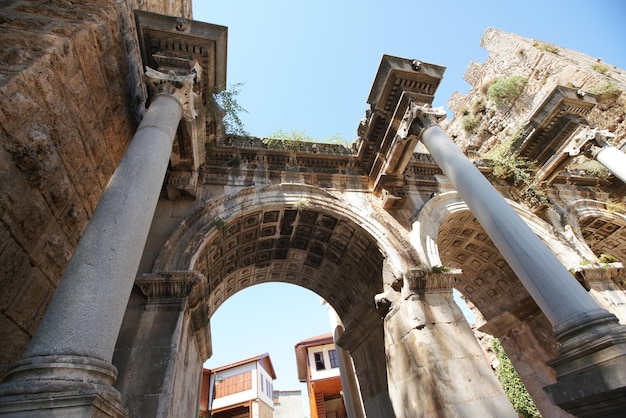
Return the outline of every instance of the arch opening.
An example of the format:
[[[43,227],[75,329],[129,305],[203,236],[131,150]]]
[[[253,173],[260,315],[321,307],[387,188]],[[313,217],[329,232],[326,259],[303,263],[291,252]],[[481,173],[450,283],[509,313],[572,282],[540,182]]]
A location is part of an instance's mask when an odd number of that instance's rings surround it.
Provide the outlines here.
[[[193,269],[202,273],[208,278],[210,291],[209,312],[213,313],[227,298],[239,291],[256,284],[272,282],[292,283],[313,291],[325,299],[337,312],[343,321],[350,321],[358,305],[359,311],[373,306],[374,295],[382,291],[382,268],[384,257],[374,239],[352,221],[319,209],[298,210],[288,207],[275,207],[257,210],[225,220],[206,240],[205,244],[194,257]]]

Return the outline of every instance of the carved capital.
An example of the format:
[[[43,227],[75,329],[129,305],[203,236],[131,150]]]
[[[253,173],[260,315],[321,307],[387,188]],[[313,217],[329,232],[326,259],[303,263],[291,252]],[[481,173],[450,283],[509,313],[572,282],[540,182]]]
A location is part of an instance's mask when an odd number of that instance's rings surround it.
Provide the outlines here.
[[[210,357],[211,351],[208,299],[208,285],[206,277],[197,271],[175,271],[171,272],[160,272],[142,275],[136,279],[135,283],[147,298],[146,310],[181,310],[190,316],[190,327],[198,346],[199,353],[204,358]]]
[[[188,74],[184,75],[179,75],[172,71],[166,73],[160,72],[149,67],[146,67],[145,77],[149,87],[152,89],[155,95],[162,94],[169,95],[177,99],[183,108],[183,118],[188,121],[192,121],[197,118],[197,112],[195,106],[195,102],[198,95],[194,89],[195,85],[200,85],[201,73],[201,68],[197,61]]]
[[[408,287],[411,292],[416,292],[420,293],[442,291],[451,291],[456,283],[458,282],[458,279],[461,274],[461,270],[456,269],[451,271],[439,272],[426,272],[422,270],[413,270],[404,276]]]
[[[574,274],[580,283],[588,290],[590,287],[591,283],[602,282],[614,282],[619,283],[620,274],[622,273],[623,269],[622,263],[617,262],[615,263],[600,263],[581,266]]]
[[[428,104],[421,105],[412,100],[411,100],[400,124],[397,131],[397,135],[404,140],[412,136],[420,137],[423,130],[431,126],[437,125],[442,120],[446,118],[446,113],[442,107],[433,108]]]
[[[135,284],[139,287],[143,294],[147,297],[149,305],[172,305],[187,301],[191,307],[196,304],[202,299],[202,294],[206,295],[207,280],[201,273],[193,271],[175,271],[173,272],[160,272],[142,275],[135,280]]]
[[[605,147],[610,146],[609,140],[615,136],[607,130],[601,130],[584,126],[578,132],[570,141],[565,150],[568,155],[572,157],[583,154],[595,159],[598,152]]]

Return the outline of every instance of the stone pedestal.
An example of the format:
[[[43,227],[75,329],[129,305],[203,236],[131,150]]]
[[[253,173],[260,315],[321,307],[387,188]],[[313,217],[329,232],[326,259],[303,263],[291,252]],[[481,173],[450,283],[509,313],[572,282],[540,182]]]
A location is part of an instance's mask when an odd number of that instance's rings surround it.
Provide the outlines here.
[[[119,370],[119,376],[116,386],[122,394],[122,403],[132,417],[191,417],[197,413],[203,361],[210,356],[211,349],[208,308],[206,304],[208,293],[206,278],[199,273],[191,272],[163,272],[140,277],[135,281],[143,296],[135,292],[128,306],[113,359]]]
[[[415,276],[407,278],[408,294],[395,304],[385,318],[385,342],[390,395],[396,418],[437,417],[486,417],[518,417],[504,393],[459,307],[454,302],[452,288],[455,282],[454,274],[433,273],[425,276]]]
[[[13,418],[21,418],[25,417],[36,418],[47,418],[54,416],[69,418],[79,418],[88,417],[92,418],[119,417],[127,417],[126,412],[118,407],[105,396],[97,392],[78,392],[65,392],[63,395],[52,397],[48,395],[36,396],[30,396],[27,400],[13,399],[8,399],[2,409],[2,417]],[[54,411],[54,415],[51,415],[51,411]]]
[[[565,341],[559,348],[557,357],[547,363],[556,371],[557,383],[544,388],[553,403],[579,418],[588,417],[623,417],[626,410],[626,334],[622,326],[617,324],[615,320],[604,315],[598,315],[594,318],[587,318],[585,322],[575,327],[555,328],[556,340]]]

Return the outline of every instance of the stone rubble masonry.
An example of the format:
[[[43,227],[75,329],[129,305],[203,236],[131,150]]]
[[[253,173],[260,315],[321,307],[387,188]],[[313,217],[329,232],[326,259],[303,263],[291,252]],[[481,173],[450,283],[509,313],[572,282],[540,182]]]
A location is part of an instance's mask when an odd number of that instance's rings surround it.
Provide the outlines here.
[[[543,47],[546,43],[526,38],[489,27],[484,33],[480,44],[490,53],[484,63],[470,62],[463,78],[472,86],[466,95],[454,92],[447,105],[454,113],[455,117],[442,123],[443,128],[462,150],[476,150],[481,154],[498,144],[506,141],[530,111],[538,105],[556,85],[575,87],[587,91],[600,82],[610,81],[621,90],[626,90],[626,74],[623,70],[594,57],[558,46],[556,52],[549,52]],[[615,140],[620,140],[622,144],[626,141],[626,95],[622,94],[609,102],[601,102],[592,110],[588,121],[599,129],[606,129],[615,134]],[[491,82],[508,77],[518,75],[528,78],[528,83],[521,97],[514,102],[512,106],[499,107],[487,100],[486,92]],[[461,124],[463,113],[477,114],[480,101],[485,106],[479,125],[471,132],[464,131]],[[596,69],[606,70],[604,75]],[[612,103],[615,99],[620,103]]]
[[[132,10],[136,8],[191,18],[191,2],[184,0],[165,2],[153,0],[100,1],[78,2],[57,0],[51,2],[19,1],[4,2],[0,9],[1,36],[0,51],[0,286],[0,332],[11,344],[0,351],[0,376],[4,375],[8,366],[20,357],[37,326],[84,228],[135,130],[145,103],[145,91],[141,80],[139,52],[132,50],[137,44]]]

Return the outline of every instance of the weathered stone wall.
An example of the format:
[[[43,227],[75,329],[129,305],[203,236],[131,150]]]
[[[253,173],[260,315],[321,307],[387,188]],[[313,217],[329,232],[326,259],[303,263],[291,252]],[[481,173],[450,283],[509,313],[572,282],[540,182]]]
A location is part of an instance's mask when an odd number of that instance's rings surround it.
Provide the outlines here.
[[[83,230],[92,214],[100,196],[131,138],[144,105],[145,99],[132,10],[136,8],[191,17],[191,1],[108,1],[75,2],[58,0],[49,2],[27,1],[4,1],[0,10],[1,37],[0,48],[0,262],[0,330],[5,342],[0,353],[0,375],[19,357],[33,334]]]
[[[471,84],[471,89],[464,95],[455,91],[447,105],[454,113],[454,118],[443,125],[447,132],[464,151],[474,150],[481,154],[507,139],[524,121],[530,111],[539,104],[556,85],[563,85],[588,91],[599,83],[608,81],[626,91],[626,73],[622,70],[602,61],[579,52],[490,28],[484,32],[481,44],[490,53],[484,63],[471,62],[465,73],[465,80]],[[615,134],[615,139],[620,145],[626,142],[626,95],[622,93],[620,97],[601,101],[589,117],[589,122],[599,129],[608,129]],[[493,81],[509,77],[515,75],[520,75],[528,79],[528,83],[521,97],[509,106],[497,106],[487,98],[486,91]],[[480,123],[470,132],[462,128],[463,115],[476,115],[480,117]]]

